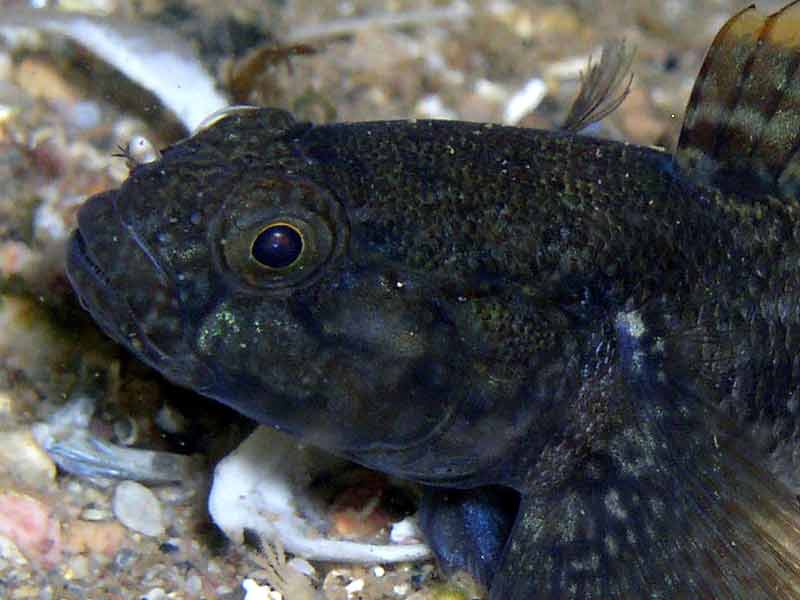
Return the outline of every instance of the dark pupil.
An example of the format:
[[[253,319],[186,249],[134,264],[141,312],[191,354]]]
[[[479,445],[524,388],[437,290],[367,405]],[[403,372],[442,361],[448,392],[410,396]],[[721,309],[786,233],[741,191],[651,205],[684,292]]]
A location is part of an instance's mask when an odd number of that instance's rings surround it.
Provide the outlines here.
[[[291,265],[299,256],[302,250],[303,244],[300,234],[292,227],[280,224],[269,227],[260,233],[254,242],[252,248],[252,255],[256,260],[264,265],[274,269],[280,269]]]

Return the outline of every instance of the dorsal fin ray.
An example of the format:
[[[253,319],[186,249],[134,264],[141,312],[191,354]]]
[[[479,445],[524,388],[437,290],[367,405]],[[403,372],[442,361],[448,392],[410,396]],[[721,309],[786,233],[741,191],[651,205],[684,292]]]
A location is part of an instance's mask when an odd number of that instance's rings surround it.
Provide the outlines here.
[[[700,181],[739,191],[770,192],[787,197],[797,197],[800,185],[800,0],[796,0],[772,15],[764,16],[751,6],[732,17],[721,29],[708,52],[693,89],[680,135],[676,156],[683,170]]]
[[[629,93],[633,77],[630,71],[635,51],[626,46],[625,40],[613,40],[603,45],[599,62],[595,63],[589,59],[586,71],[581,73],[581,86],[560,129],[576,133],[601,120],[617,109]]]

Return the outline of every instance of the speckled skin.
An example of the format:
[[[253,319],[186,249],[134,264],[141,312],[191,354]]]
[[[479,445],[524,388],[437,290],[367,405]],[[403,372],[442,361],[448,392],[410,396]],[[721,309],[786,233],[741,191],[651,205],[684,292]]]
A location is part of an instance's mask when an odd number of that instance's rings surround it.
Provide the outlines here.
[[[385,122],[314,126],[296,123],[285,111],[245,110],[166,150],[161,161],[137,167],[121,188],[90,199],[81,211],[69,258],[69,276],[85,305],[109,334],[170,379],[219,400],[256,419],[376,469],[436,486],[470,488],[498,483],[520,493],[519,516],[498,566],[482,573],[480,556],[474,570],[492,583],[491,598],[795,598],[800,575],[797,535],[777,542],[765,518],[794,528],[792,497],[761,465],[792,485],[800,398],[800,225],[796,203],[767,196],[744,197],[691,183],[666,153],[569,134],[455,122]],[[269,223],[289,219],[305,236],[306,249],[298,264],[286,272],[268,271],[249,257],[253,237]],[[742,449],[740,436],[751,435],[764,455]],[[775,547],[789,558],[774,565]]]

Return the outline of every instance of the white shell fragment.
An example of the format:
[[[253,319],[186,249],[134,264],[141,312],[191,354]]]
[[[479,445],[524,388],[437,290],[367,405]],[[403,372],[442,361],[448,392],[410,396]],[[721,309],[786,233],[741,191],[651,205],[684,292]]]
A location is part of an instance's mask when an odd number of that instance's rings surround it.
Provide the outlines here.
[[[156,95],[165,107],[171,110],[189,132],[194,130],[208,114],[227,106],[231,102],[217,87],[213,78],[204,67],[190,44],[170,30],[153,24],[135,23],[107,17],[101,18],[85,15],[47,10],[29,10],[18,9],[0,13],[0,32],[6,33],[21,29],[31,29],[65,36],[93,52],[97,57],[118,69],[132,81]]]
[[[253,531],[270,543],[279,543],[288,552],[313,560],[368,563],[383,562],[413,561],[428,558],[431,550],[424,544],[371,544],[325,538],[298,509],[298,503],[315,474],[331,468],[341,461],[312,448],[298,446],[292,438],[268,428],[260,427],[232,453],[217,465],[209,500],[209,511],[212,518],[227,535],[238,542],[242,542],[245,528]]]

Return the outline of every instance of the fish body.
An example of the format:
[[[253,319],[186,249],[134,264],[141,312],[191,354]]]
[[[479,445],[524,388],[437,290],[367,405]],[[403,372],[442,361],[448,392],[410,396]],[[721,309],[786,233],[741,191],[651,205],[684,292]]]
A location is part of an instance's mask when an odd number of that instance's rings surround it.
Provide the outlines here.
[[[800,598],[800,519],[792,494],[800,384],[800,226],[791,149],[800,137],[800,118],[787,103],[788,77],[758,80],[782,126],[731,118],[749,98],[751,69],[769,51],[772,72],[786,72],[798,53],[791,36],[800,11],[793,4],[768,18],[746,9],[722,28],[697,83],[677,155],[578,135],[462,122],[410,121],[312,125],[276,109],[241,110],[164,151],[160,160],[135,167],[121,188],[95,196],[82,207],[68,257],[68,274],[84,305],[108,334],[173,381],[222,402],[253,418],[372,468],[427,484],[422,522],[435,551],[445,566],[467,568],[490,586],[491,599],[566,598]],[[741,131],[760,134],[746,155],[734,152]],[[709,117],[711,98],[729,111]],[[727,44],[740,54],[733,60],[719,50]],[[719,73],[738,73],[727,85]]]

